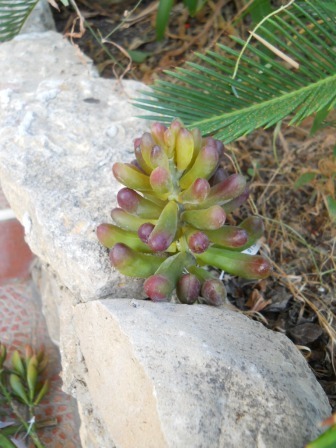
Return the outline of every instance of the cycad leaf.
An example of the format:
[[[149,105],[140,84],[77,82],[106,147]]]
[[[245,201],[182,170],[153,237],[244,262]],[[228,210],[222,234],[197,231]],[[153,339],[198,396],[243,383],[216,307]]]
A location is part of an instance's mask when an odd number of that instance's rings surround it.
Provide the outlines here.
[[[0,43],[11,39],[17,35],[21,30],[24,24],[31,12],[37,4],[39,0],[0,0]]]
[[[152,91],[144,93],[144,97],[136,101],[137,106],[151,112],[146,118],[168,122],[175,117],[180,117],[188,126],[200,128],[203,134],[212,134],[227,143],[251,132],[258,127],[270,127],[291,114],[291,124],[297,124],[308,116],[323,109],[331,110],[336,103],[336,22],[334,15],[324,8],[323,0],[306,1],[293,3],[290,8],[270,18],[257,28],[256,34],[287,56],[287,62],[278,57],[274,58],[267,47],[255,41],[249,44],[247,55],[243,54],[239,63],[237,75],[233,77],[235,66],[240,53],[232,48],[219,44],[215,51],[209,51],[205,55],[197,54],[200,63],[187,63],[186,67],[167,72],[173,78],[174,82],[160,80],[152,87]],[[237,38],[232,39],[242,47],[245,42]],[[298,63],[298,68],[293,68],[292,62]]]

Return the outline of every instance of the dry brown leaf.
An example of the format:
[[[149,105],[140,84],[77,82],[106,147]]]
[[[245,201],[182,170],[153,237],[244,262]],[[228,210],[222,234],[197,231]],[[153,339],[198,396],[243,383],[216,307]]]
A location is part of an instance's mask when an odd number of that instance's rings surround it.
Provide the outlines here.
[[[48,0],[48,3],[53,7],[59,11],[60,11],[60,9],[56,1],[57,0]]]
[[[323,175],[327,177],[334,175],[336,172],[336,162],[331,159],[328,159],[324,158],[319,161],[318,166],[321,173]]]
[[[250,308],[250,310],[254,312],[258,312],[262,310],[272,303],[272,301],[270,300],[265,300],[262,294],[256,289],[254,289],[251,293],[246,303],[246,306]]]

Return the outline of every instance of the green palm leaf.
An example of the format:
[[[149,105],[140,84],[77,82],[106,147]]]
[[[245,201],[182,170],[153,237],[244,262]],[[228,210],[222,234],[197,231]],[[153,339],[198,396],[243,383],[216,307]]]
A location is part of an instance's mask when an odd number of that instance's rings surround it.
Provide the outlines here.
[[[31,12],[37,4],[39,0],[0,0],[0,43],[11,39],[17,35],[21,30],[24,24]]]
[[[308,116],[323,109],[331,110],[336,105],[336,25],[335,14],[323,6],[324,0],[296,2],[287,9],[269,18],[256,30],[256,34],[278,49],[293,61],[299,64],[297,68],[273,55],[267,47],[260,43],[248,45],[248,54],[243,54],[227,46],[218,44],[216,50],[197,55],[201,63],[187,62],[186,67],[167,72],[175,82],[158,80],[150,92],[144,92],[144,97],[135,101],[137,106],[152,113],[144,118],[168,122],[175,117],[180,117],[189,127],[199,127],[204,134],[212,134],[227,143],[251,132],[258,127],[269,127],[292,114],[291,124],[296,124]],[[236,44],[244,46],[244,40],[232,37]],[[240,59],[237,74],[233,76],[238,57]]]

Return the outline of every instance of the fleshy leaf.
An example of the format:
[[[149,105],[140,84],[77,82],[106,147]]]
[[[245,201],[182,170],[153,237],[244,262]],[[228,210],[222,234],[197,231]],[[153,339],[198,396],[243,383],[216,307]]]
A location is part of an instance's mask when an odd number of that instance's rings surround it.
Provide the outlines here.
[[[180,193],[178,197],[178,201],[186,205],[193,204],[201,204],[207,197],[209,193],[210,189],[209,182],[205,179],[201,178],[197,178],[187,189]]]
[[[207,197],[204,202],[204,206],[208,206],[216,204],[218,205],[222,205],[231,200],[237,197],[243,193],[246,187],[246,181],[244,177],[238,174],[233,174],[215,185],[211,188]]]
[[[175,157],[177,170],[184,171],[189,165],[192,160],[193,156],[194,148],[194,140],[192,134],[187,130],[182,127],[177,135],[175,151]]]
[[[153,219],[158,218],[161,212],[161,208],[156,204],[150,201],[139,194],[133,190],[128,188],[122,188],[117,195],[117,200],[120,207],[124,210],[129,213],[134,214],[142,218]]]
[[[198,231],[198,232],[191,233],[187,238],[188,245],[191,251],[196,254],[203,253],[208,248],[210,243],[209,239],[205,233],[203,232]]]
[[[145,254],[134,250],[122,243],[117,243],[112,249],[110,253],[110,258],[112,265],[118,269],[123,274],[132,277],[146,278],[155,273],[155,272],[164,260],[164,256],[163,258],[153,255]]]
[[[269,276],[271,272],[271,265],[268,260],[258,255],[254,255],[254,256],[215,247],[210,247],[207,251],[201,254],[197,255],[197,259],[206,264],[217,267],[233,275],[237,275],[244,278],[251,279],[262,279]]]
[[[138,171],[134,166],[127,164],[117,162],[113,166],[112,170],[114,175],[117,180],[128,188],[137,190],[142,191],[146,191],[151,190],[151,188],[148,176]]]
[[[170,201],[165,207],[162,211],[157,223],[149,237],[148,242],[149,247],[155,252],[160,251],[164,251],[170,246],[174,239],[175,235],[177,231],[178,221],[178,205],[174,201]]]
[[[180,180],[180,185],[182,189],[186,189],[198,178],[202,178],[209,179],[216,170],[219,158],[218,153],[215,147],[211,145],[207,145],[202,148],[199,153],[194,163],[185,173]]]
[[[143,224],[149,221],[155,224],[157,220],[149,220],[145,218],[141,218],[139,217],[126,212],[122,209],[120,208],[116,208],[111,211],[111,216],[114,221],[117,225],[123,229],[128,230],[133,232],[137,232],[138,228]]]
[[[157,195],[160,195],[160,199],[163,195],[168,195],[171,191],[173,185],[171,175],[168,169],[161,167],[156,167],[152,172],[150,176],[150,184],[152,188]]]
[[[218,306],[223,305],[226,298],[226,290],[223,283],[218,279],[208,279],[202,284],[201,294],[208,305]]]
[[[201,230],[209,229],[210,230],[218,229],[224,225],[226,217],[226,215],[222,207],[215,205],[206,209],[196,210],[187,210],[181,214],[181,219],[186,222],[190,224],[194,227]]]
[[[102,245],[110,249],[117,243],[123,243],[135,250],[143,252],[152,252],[148,245],[143,243],[138,236],[137,233],[128,231],[111,224],[101,224],[96,228],[97,236]]]
[[[210,241],[216,245],[222,246],[224,248],[237,249],[237,248],[241,251],[246,244],[248,240],[248,235],[245,229],[238,228],[233,226],[228,226],[228,225],[216,230],[204,230],[204,233],[209,237]]]
[[[190,274],[185,274],[180,277],[177,284],[176,289],[176,293],[178,298],[181,303],[186,304],[191,304],[195,303],[198,298],[200,294],[201,287],[201,283],[195,275],[188,273]]]
[[[167,300],[170,296],[175,288],[178,280],[187,262],[188,257],[186,253],[180,252],[168,258],[163,262],[155,273],[145,281],[144,286],[145,293],[154,301],[158,301]]]

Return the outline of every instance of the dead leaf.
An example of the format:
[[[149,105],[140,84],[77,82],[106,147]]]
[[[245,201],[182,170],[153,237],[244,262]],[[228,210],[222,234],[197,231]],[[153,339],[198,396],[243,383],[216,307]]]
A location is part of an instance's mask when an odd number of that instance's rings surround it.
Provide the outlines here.
[[[272,298],[270,306],[269,306],[267,311],[274,312],[278,312],[285,311],[288,305],[289,300],[292,298],[292,294],[282,286],[278,286],[273,289],[272,290],[271,296]]]
[[[58,5],[55,0],[48,0],[48,3],[53,7],[59,11],[60,11],[60,9]]]
[[[293,339],[296,344],[305,345],[311,344],[321,337],[323,333],[323,331],[320,325],[312,323],[303,323],[305,324],[298,325],[288,331],[288,335]]]
[[[324,158],[319,161],[318,166],[321,173],[322,174],[327,177],[332,176],[336,171],[336,164],[333,160]]]
[[[265,300],[262,294],[256,289],[254,289],[251,293],[248,300],[247,300],[246,304],[250,309],[250,310],[254,312],[258,312],[262,310],[272,303],[272,301],[270,300]]]

